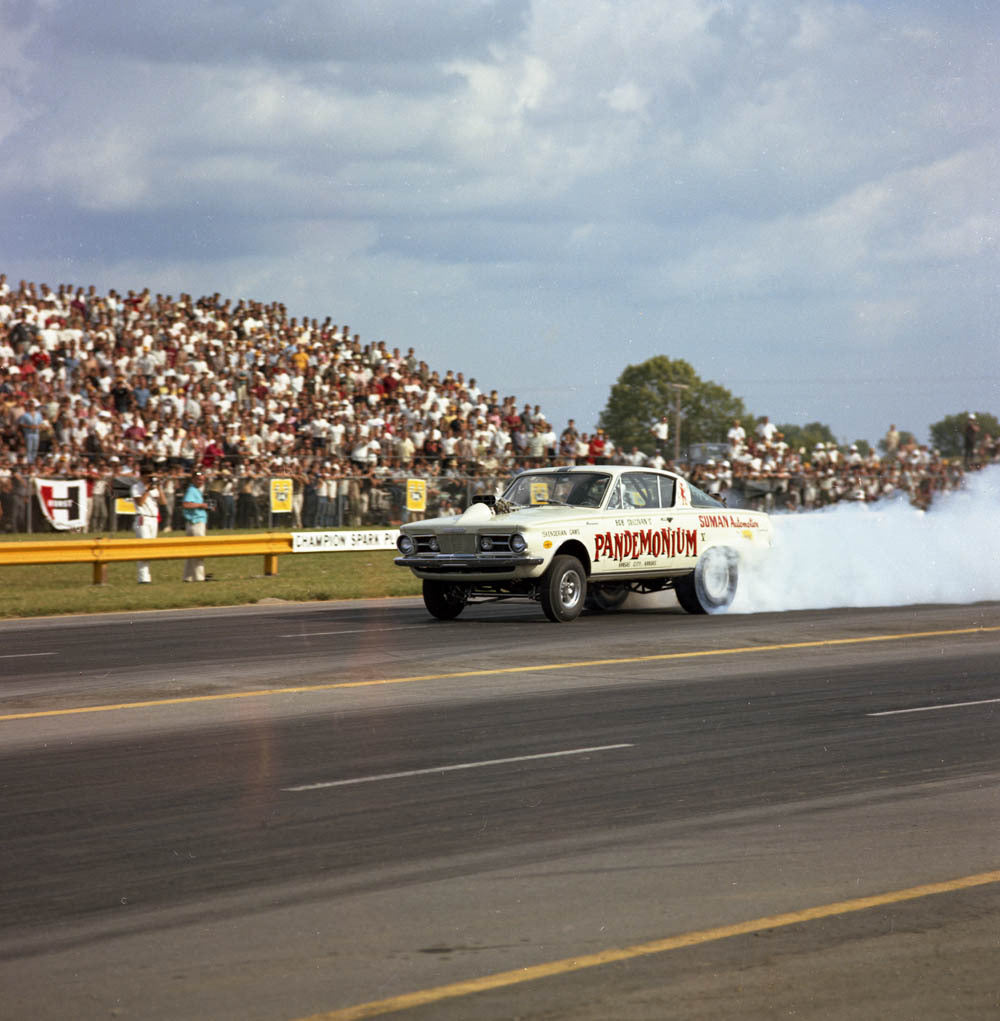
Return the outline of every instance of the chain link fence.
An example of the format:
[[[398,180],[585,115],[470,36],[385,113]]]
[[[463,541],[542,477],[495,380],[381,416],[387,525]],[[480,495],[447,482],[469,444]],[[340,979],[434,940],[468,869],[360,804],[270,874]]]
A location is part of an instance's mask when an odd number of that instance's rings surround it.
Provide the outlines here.
[[[209,530],[250,530],[349,529],[393,527],[412,519],[461,513],[478,494],[499,494],[515,472],[461,474],[388,472],[359,475],[312,474],[306,475],[237,474],[224,470],[206,473],[204,493],[209,506]],[[798,474],[768,478],[704,478],[697,468],[689,477],[695,484],[721,498],[730,507],[774,511],[806,510],[848,500],[870,502],[900,494],[916,506],[927,507],[936,493],[961,487],[964,474],[958,465],[940,465],[929,471],[895,469],[881,473],[848,471]],[[133,517],[129,502],[134,475],[87,473],[88,510],[86,527],[75,530],[98,534],[131,530]],[[23,535],[54,530],[40,507],[33,475],[13,473],[0,478],[0,532]],[[184,529],[183,500],[189,477],[185,472],[161,474],[160,532]],[[273,479],[291,479],[291,512],[274,513],[271,502],[271,484]],[[407,487],[410,479],[420,479],[426,484],[426,508],[419,515],[407,511]]]

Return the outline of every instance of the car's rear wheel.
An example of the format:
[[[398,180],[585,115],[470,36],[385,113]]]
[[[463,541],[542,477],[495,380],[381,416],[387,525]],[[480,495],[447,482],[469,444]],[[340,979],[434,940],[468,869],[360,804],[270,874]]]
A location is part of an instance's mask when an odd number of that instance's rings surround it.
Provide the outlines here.
[[[437,619],[450,620],[457,618],[465,607],[468,599],[468,587],[461,585],[431,580],[423,580],[423,599],[428,612]]]
[[[585,602],[587,609],[606,612],[618,610],[625,602],[629,594],[629,588],[623,584],[606,584],[598,586],[589,586]]]
[[[582,565],[577,558],[569,555],[557,555],[542,580],[540,599],[544,613],[549,620],[555,622],[567,622],[576,618],[583,609],[587,592],[586,574]]]
[[[704,552],[698,560],[692,573],[676,580],[674,587],[678,601],[684,610],[693,614],[711,614],[725,612],[732,603],[737,590],[739,575],[739,557],[735,550],[728,547],[712,547]]]

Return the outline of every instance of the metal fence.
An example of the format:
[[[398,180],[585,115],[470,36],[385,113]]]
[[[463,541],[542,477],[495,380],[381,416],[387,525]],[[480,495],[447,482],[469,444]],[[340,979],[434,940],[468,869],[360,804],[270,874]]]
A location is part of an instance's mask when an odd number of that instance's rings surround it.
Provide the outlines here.
[[[204,490],[209,507],[209,530],[312,529],[348,529],[393,527],[412,519],[459,513],[479,494],[499,494],[514,473],[507,471],[498,474],[394,473],[355,475],[236,475],[226,472],[208,475]],[[782,478],[738,477],[723,485],[700,478],[697,469],[690,478],[697,484],[723,498],[730,507],[773,511],[807,509],[843,500],[875,499],[873,494],[859,496],[848,472],[839,476],[803,474]],[[87,532],[97,534],[131,530],[133,515],[122,509],[129,497],[134,476],[91,476]],[[33,479],[26,475],[0,477],[0,532],[27,534],[53,531],[36,500]],[[943,471],[908,473],[895,482],[896,489],[917,505],[928,505],[934,492],[961,486],[962,469],[953,467]],[[184,529],[182,502],[188,479],[186,473],[161,476],[160,533]],[[270,499],[272,478],[290,478],[292,482],[292,512],[273,513]],[[426,511],[412,515],[406,509],[408,479],[421,478],[426,484]],[[892,494],[883,487],[878,499]]]
[[[292,477],[292,512],[276,513],[271,510],[271,480],[289,476],[225,475],[209,476],[203,491],[209,507],[208,530],[321,529],[392,527],[411,519],[461,512],[478,493],[497,493],[509,481],[509,474],[492,476],[426,477],[426,511],[414,516],[407,511],[407,482],[415,475]],[[53,531],[36,498],[33,476],[12,476],[0,481],[0,533],[39,534]],[[91,480],[87,533],[113,533],[132,529],[133,514],[125,508],[135,479],[129,475]],[[183,501],[187,477],[161,481],[160,532],[184,531]]]

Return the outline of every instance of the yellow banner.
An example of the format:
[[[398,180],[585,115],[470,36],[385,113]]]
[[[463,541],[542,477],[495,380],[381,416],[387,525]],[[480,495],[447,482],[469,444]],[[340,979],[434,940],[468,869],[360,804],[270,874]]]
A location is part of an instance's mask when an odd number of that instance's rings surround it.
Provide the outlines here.
[[[419,512],[426,512],[426,481],[421,479],[409,479],[407,482],[407,495],[406,506],[408,511]]]
[[[271,478],[270,483],[270,501],[272,513],[291,513],[293,509],[292,501],[293,489],[293,481],[289,478]]]

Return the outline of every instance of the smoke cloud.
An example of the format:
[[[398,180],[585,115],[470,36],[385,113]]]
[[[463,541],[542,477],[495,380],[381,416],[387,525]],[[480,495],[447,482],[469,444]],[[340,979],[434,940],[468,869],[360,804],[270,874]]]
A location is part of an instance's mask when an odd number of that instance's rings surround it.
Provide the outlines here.
[[[969,603],[1000,598],[1000,467],[994,466],[967,476],[964,490],[937,495],[927,512],[914,509],[905,498],[879,504],[839,504],[821,511],[773,516],[774,547],[759,565],[742,573],[739,590],[730,612],[741,613],[840,607],[893,606],[926,603]]]

